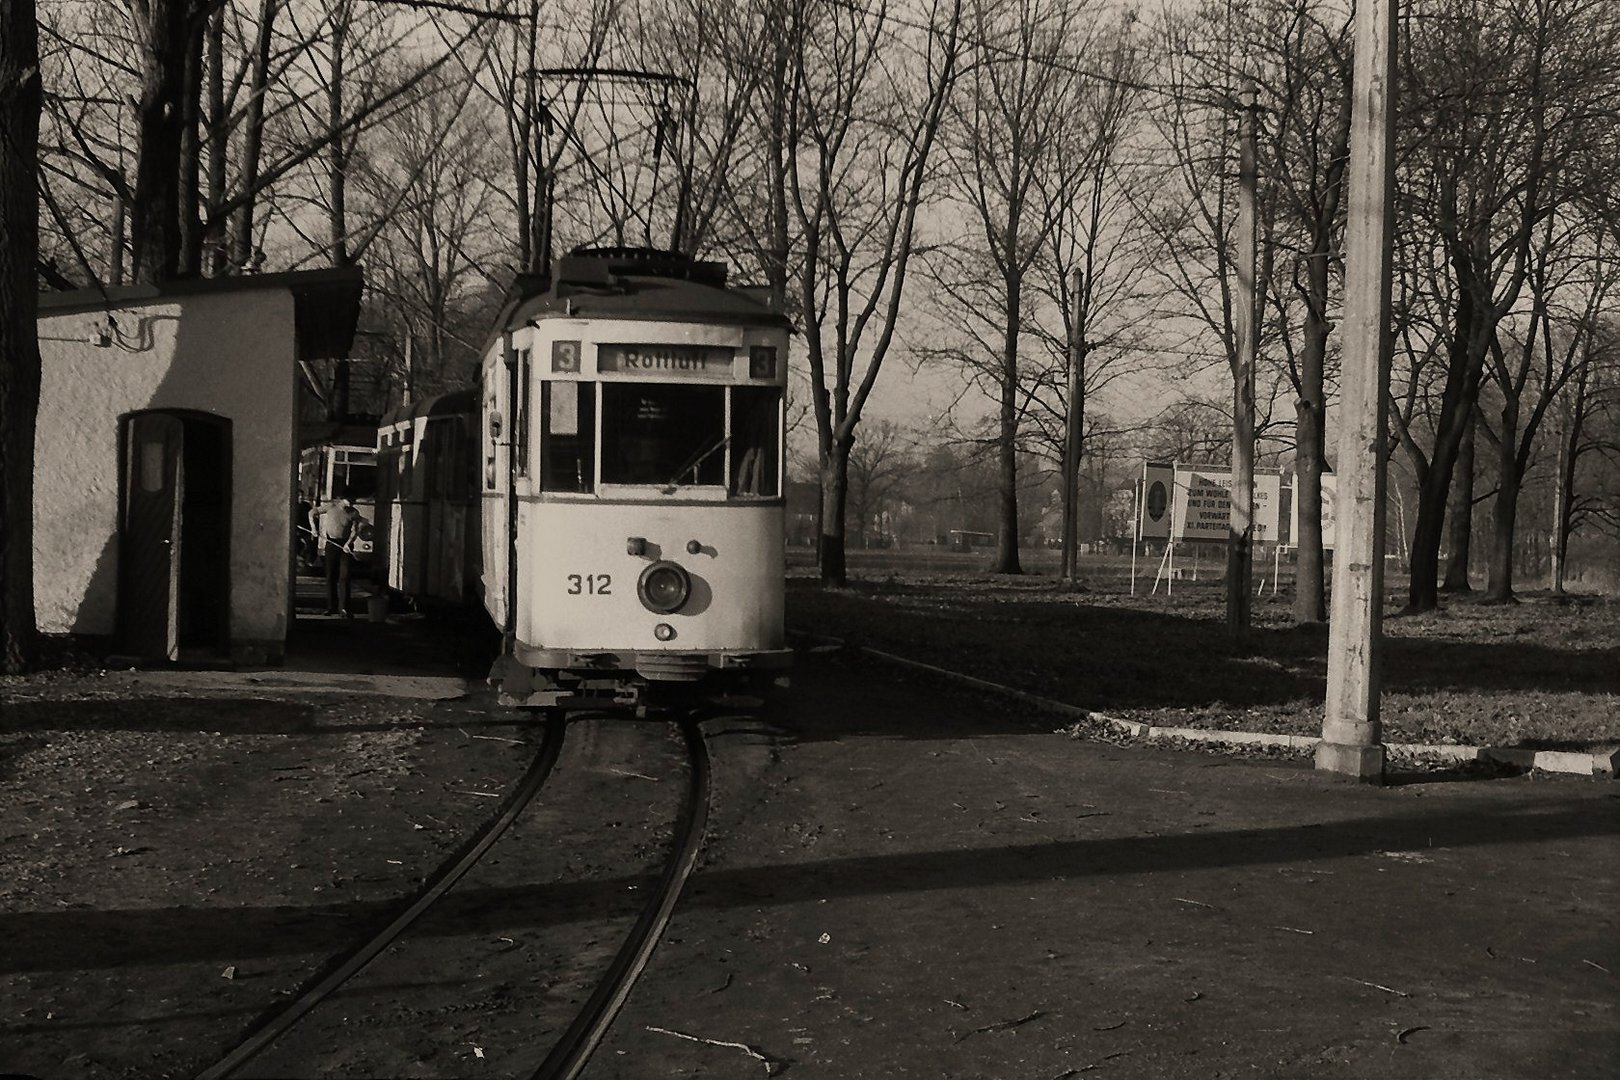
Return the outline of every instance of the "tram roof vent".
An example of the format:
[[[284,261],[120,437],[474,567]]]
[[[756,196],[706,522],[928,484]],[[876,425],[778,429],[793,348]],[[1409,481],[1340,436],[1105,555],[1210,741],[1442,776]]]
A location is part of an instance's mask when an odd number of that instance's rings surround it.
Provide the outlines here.
[[[725,263],[696,260],[682,253],[650,248],[604,247],[600,248],[579,248],[557,260],[555,283],[591,288],[612,288],[622,284],[620,279],[629,275],[681,279],[718,287],[725,287],[727,271]]]

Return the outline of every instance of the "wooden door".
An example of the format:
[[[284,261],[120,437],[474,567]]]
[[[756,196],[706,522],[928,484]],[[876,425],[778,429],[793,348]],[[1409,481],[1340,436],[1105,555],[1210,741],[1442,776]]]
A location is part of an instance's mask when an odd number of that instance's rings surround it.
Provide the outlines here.
[[[129,418],[125,424],[125,471],[123,481],[123,527],[120,539],[119,612],[122,647],[140,657],[173,660],[179,657],[179,574],[181,559],[181,511],[184,500],[184,423],[177,417],[162,413],[142,413]]]

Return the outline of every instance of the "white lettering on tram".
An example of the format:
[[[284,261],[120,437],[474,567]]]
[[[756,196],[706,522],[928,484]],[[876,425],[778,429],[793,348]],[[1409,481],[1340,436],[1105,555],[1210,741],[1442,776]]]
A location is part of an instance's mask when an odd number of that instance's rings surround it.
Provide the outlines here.
[[[616,370],[635,372],[699,373],[722,369],[729,371],[733,357],[729,350],[688,346],[601,346],[599,367],[603,370]]]

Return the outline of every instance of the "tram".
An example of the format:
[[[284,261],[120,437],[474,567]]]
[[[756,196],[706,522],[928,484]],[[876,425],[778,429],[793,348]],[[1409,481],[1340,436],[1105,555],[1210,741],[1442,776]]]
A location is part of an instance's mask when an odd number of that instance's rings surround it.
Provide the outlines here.
[[[461,390],[403,406],[383,416],[377,433],[377,502],[372,577],[377,584],[418,604],[460,605],[476,602],[480,585],[480,497],[477,473],[478,395],[475,390]]]
[[[481,538],[478,591],[505,644],[491,676],[506,703],[545,707],[642,704],[679,686],[756,686],[778,677],[791,661],[784,630],[784,397],[790,324],[756,292],[728,285],[725,266],[660,250],[581,249],[556,261],[553,274],[518,282],[483,358],[479,412]]]
[[[329,441],[304,447],[300,452],[298,475],[298,495],[300,502],[311,508],[321,505],[340,492],[351,499],[360,516],[360,524],[349,550],[357,561],[366,562],[372,558],[377,498],[376,447],[349,441]],[[299,548],[306,562],[313,566],[319,559],[319,545],[314,535],[312,524],[306,516],[294,523],[295,532],[303,531]]]

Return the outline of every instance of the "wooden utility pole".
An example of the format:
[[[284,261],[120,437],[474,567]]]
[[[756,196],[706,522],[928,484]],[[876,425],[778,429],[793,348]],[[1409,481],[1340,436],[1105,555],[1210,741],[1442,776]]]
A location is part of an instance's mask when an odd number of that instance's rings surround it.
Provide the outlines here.
[[[1078,577],[1078,489],[1084,413],[1084,331],[1083,273],[1077,270],[1072,275],[1072,309],[1068,348],[1066,430],[1062,473],[1064,485],[1063,500],[1062,568],[1060,577],[1073,583]]]
[[[1346,234],[1346,282],[1337,473],[1339,526],[1332,585],[1326,704],[1322,739],[1315,752],[1315,767],[1366,782],[1382,783],[1385,759],[1380,720],[1380,668],[1390,343],[1389,327],[1392,272],[1393,114],[1395,0],[1359,0],[1356,11],[1356,35]]]
[[[1235,313],[1234,408],[1230,510],[1227,552],[1227,621],[1236,643],[1246,642],[1250,625],[1254,499],[1255,419],[1254,386],[1259,326],[1260,284],[1257,278],[1258,256],[1256,137],[1256,92],[1251,83],[1242,93],[1239,121],[1240,160],[1237,235],[1237,309]]]

